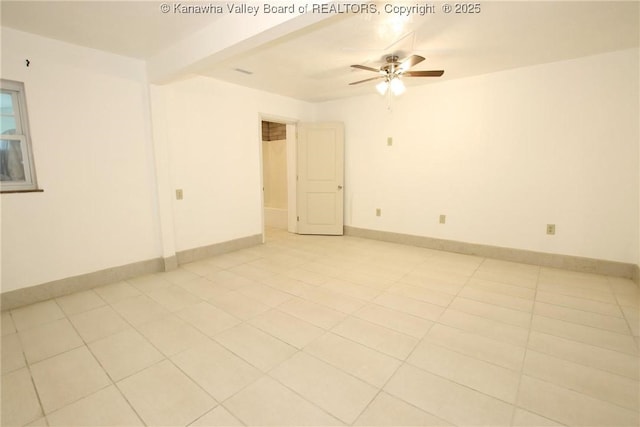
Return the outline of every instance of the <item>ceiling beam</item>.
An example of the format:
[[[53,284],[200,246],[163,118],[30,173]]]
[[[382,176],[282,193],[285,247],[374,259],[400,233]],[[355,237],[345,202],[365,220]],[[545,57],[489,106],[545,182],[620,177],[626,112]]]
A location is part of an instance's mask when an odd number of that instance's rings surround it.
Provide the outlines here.
[[[333,16],[332,14],[301,14],[296,12],[291,14],[269,14],[259,13],[255,16],[250,17],[242,14],[224,14],[209,25],[189,36],[177,41],[159,53],[148,59],[147,64],[147,72],[150,83],[165,84],[191,74],[195,74],[209,66],[223,60],[292,33],[313,24],[320,22]],[[317,3],[329,2],[324,0]],[[246,22],[250,18],[250,25]]]

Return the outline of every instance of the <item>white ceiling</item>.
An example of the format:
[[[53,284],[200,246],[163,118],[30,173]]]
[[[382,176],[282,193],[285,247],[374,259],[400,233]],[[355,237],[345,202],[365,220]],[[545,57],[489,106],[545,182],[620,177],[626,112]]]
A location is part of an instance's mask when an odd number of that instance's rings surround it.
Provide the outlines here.
[[[567,2],[535,1],[484,2],[479,14],[467,15],[441,13],[442,3],[434,2],[437,13],[403,19],[385,12],[381,3],[378,8],[382,13],[374,15],[339,15],[206,66],[200,73],[217,79],[309,101],[318,101],[371,93],[375,82],[352,86],[347,83],[375,76],[372,72],[350,69],[351,63],[378,67],[386,53],[418,54],[428,58],[414,70],[445,69],[443,78],[404,78],[408,86],[584,56],[639,46],[639,1],[614,2],[574,1]],[[149,58],[181,39],[216,21],[220,15],[179,15],[159,13],[159,1],[129,2],[64,2],[2,1],[2,25],[81,45],[142,59]],[[425,4],[421,2],[397,2],[404,5]],[[252,71],[251,75],[238,72],[237,68]],[[245,16],[246,24],[251,25],[251,16]]]
[[[178,16],[160,13],[160,1],[77,0],[73,1],[64,1],[46,0],[42,1],[20,0],[1,0],[0,5],[2,25],[16,29],[75,44],[140,59],[149,58],[180,38],[185,37],[212,23],[220,15],[208,15],[186,14]]]

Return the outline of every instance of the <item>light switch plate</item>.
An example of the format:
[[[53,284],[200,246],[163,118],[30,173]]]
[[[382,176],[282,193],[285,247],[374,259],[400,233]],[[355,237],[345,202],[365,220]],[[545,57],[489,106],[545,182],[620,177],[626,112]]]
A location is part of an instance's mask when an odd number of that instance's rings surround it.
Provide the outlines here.
[[[183,200],[183,190],[181,189],[176,189],[176,199],[179,200]]]

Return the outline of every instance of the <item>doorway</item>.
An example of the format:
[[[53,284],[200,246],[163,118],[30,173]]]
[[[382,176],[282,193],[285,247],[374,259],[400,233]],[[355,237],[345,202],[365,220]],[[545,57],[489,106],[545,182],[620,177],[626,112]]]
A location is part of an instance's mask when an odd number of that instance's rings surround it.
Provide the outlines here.
[[[287,229],[288,208],[287,191],[287,167],[286,124],[268,121],[262,121],[263,186],[264,190],[264,210],[265,226],[270,228]]]
[[[261,137],[263,192],[263,208],[264,228],[269,229],[296,232],[296,221],[295,180],[295,169],[296,165],[295,158],[295,124],[268,118],[261,118]]]
[[[266,230],[305,234],[343,235],[344,175],[344,125],[339,122],[313,123],[302,123],[260,115],[260,143],[262,178],[262,193],[263,243],[266,237]]]

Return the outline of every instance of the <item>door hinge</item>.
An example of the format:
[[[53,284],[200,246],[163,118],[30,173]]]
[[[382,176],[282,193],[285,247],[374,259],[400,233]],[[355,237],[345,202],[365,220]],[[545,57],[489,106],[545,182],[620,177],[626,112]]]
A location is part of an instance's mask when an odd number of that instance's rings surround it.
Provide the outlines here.
[[[299,222],[300,221],[300,217],[298,215],[297,217],[297,221]]]

